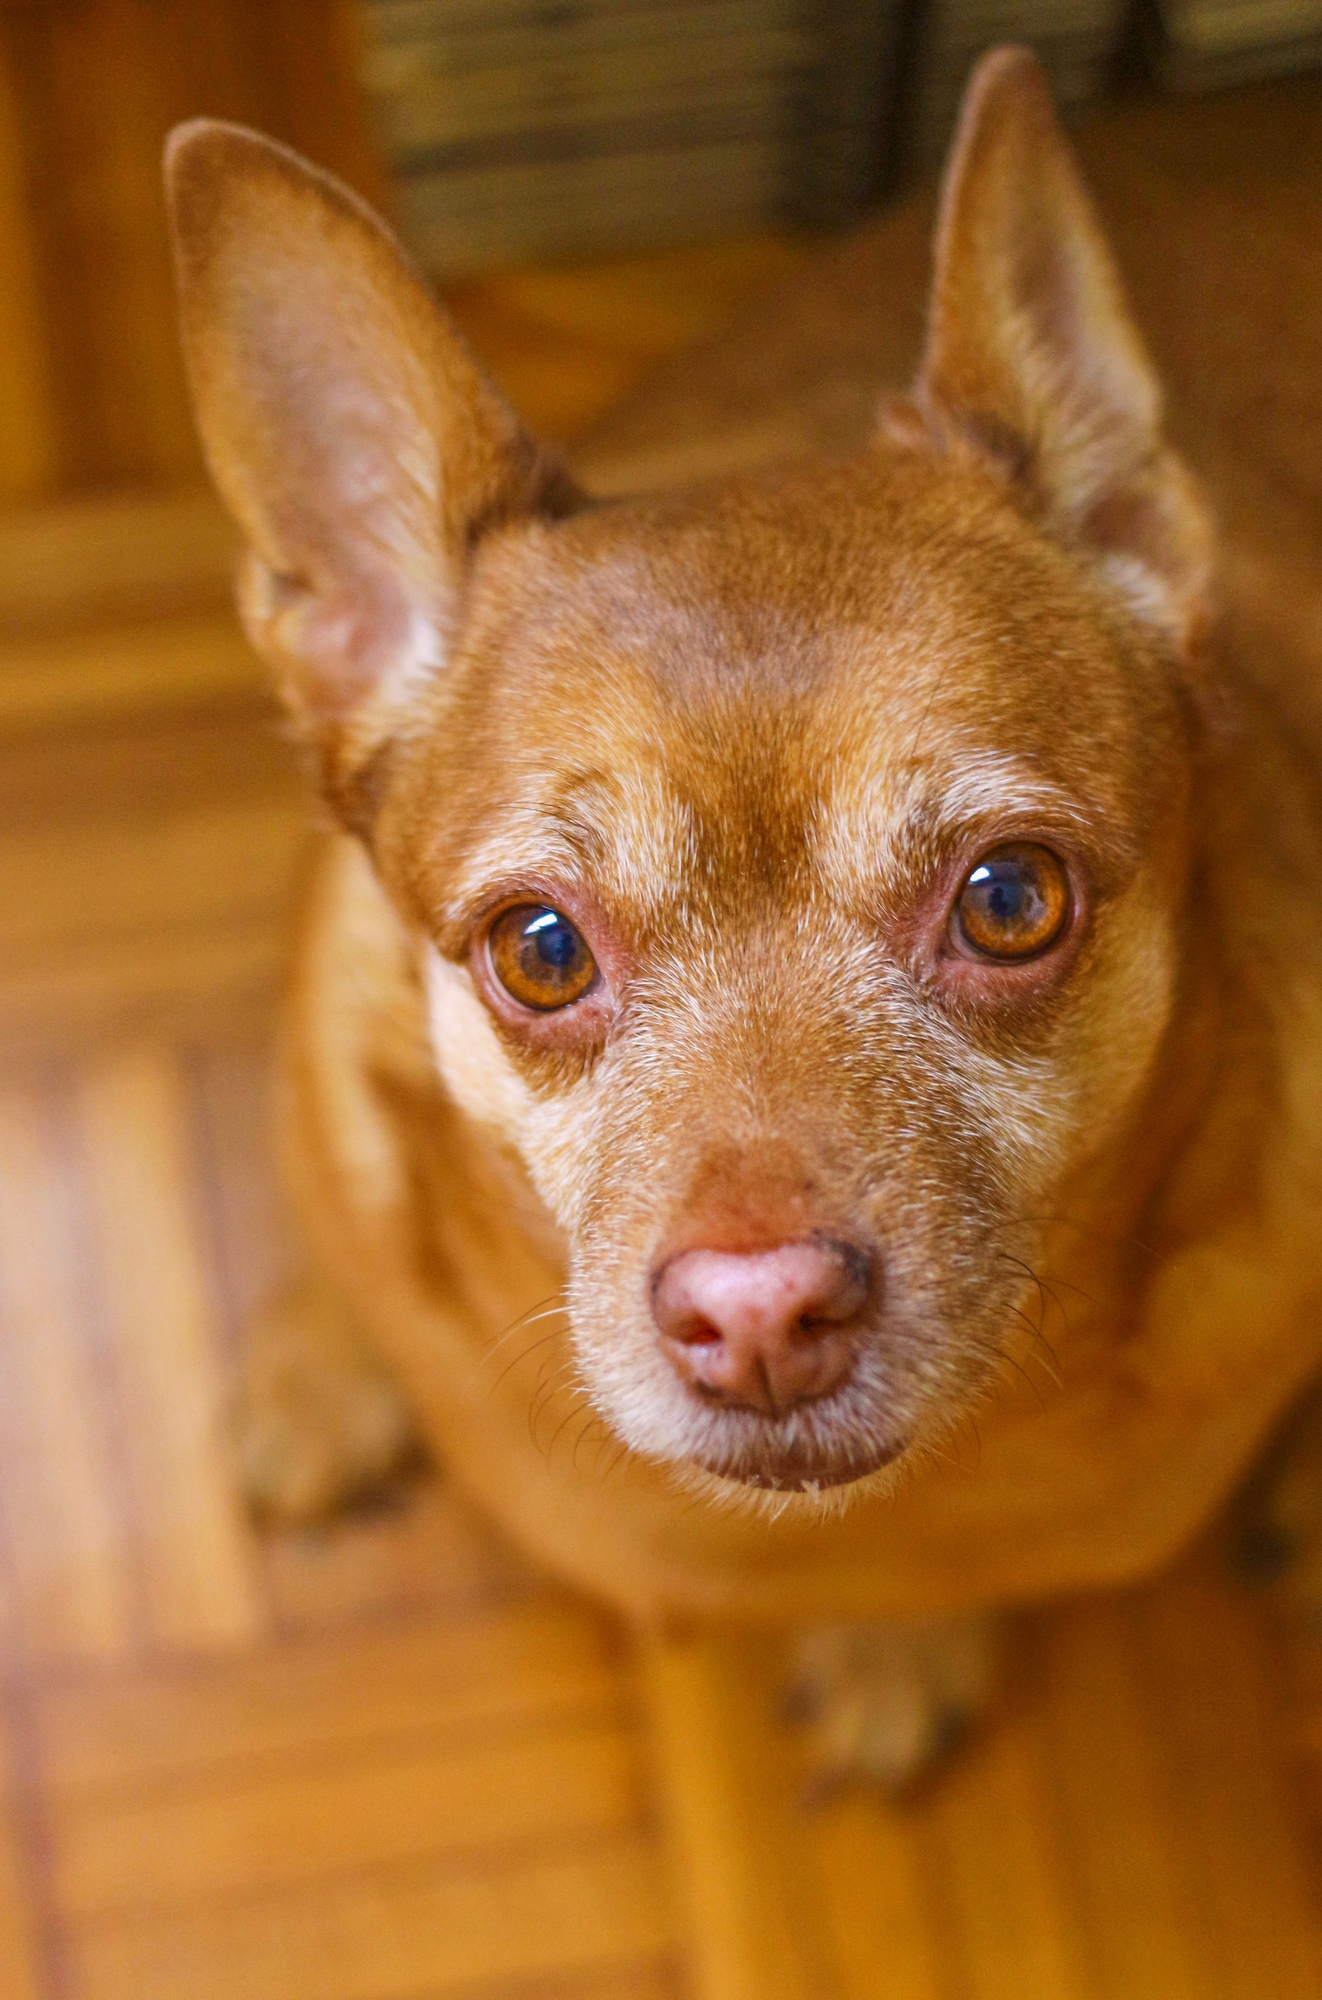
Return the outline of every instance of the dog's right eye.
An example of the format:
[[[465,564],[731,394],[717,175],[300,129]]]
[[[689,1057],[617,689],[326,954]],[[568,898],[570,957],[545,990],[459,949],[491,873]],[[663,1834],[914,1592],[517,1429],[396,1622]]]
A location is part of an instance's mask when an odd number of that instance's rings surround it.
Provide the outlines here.
[[[1002,963],[1017,963],[1039,955],[1063,933],[1070,911],[1069,879],[1063,863],[1051,850],[1034,843],[1011,843],[986,852],[964,882],[952,917],[957,937],[977,956]]]
[[[562,1008],[583,997],[598,979],[597,964],[584,938],[572,922],[552,907],[522,904],[504,912],[492,927],[488,942],[490,965],[504,991],[522,1005],[541,1013]]]

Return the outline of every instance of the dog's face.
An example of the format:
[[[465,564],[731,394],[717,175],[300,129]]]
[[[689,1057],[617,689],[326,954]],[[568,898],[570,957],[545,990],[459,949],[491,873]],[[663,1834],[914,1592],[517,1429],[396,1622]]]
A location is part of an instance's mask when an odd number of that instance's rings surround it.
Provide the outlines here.
[[[515,1145],[572,1246],[570,1293],[578,1352],[593,1399],[636,1449],[743,1479],[833,1483],[872,1472],[965,1404],[991,1370],[1063,1179],[1106,1142],[1149,1069],[1168,1011],[1182,857],[1184,724],[1166,665],[1095,585],[1025,524],[990,477],[921,452],[881,449],[860,463],[764,488],[724,488],[669,508],[622,507],[506,534],[477,566],[464,636],[395,765],[374,836],[384,874],[429,940],[435,1049],[454,1095]],[[688,1367],[656,1299],[667,1272],[695,1248],[739,1255],[804,1242],[846,1247],[863,1295],[800,1344],[848,1351],[804,1383],[767,1352],[771,1389],[712,1397],[713,1369]]]
[[[515,1149],[569,1243],[573,1331],[587,1391],[624,1440],[650,1457],[759,1487],[825,1487],[865,1480],[950,1425],[991,1376],[1029,1291],[1039,1233],[1077,1175],[1113,1142],[1153,1070],[1177,975],[1192,750],[1190,656],[1202,602],[1205,541],[1196,499],[1158,436],[1155,391],[1082,195],[1028,59],[995,58],[975,90],[946,194],[928,356],[913,401],[893,409],[874,449],[851,463],[651,502],[587,506],[527,443],[373,227],[345,199],[257,142],[209,127],[175,155],[185,332],[216,476],[252,541],[246,611],[321,755],[326,784],[422,942],[437,1059],[455,1098]]]

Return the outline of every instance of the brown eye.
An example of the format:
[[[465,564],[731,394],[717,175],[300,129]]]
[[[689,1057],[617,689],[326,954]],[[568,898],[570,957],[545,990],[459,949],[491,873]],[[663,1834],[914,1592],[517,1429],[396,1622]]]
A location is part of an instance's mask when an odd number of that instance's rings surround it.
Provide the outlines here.
[[[541,905],[521,905],[503,912],[493,927],[487,944],[491,966],[503,989],[524,1006],[541,1012],[563,1008],[582,997],[598,977],[595,959],[578,929],[558,911]]]
[[[1021,961],[1037,955],[1057,939],[1064,927],[1070,908],[1069,883],[1065,868],[1055,854],[1040,845],[1024,843],[1001,846],[983,856],[965,880],[955,907],[954,924],[961,940],[981,956],[1004,961]]]

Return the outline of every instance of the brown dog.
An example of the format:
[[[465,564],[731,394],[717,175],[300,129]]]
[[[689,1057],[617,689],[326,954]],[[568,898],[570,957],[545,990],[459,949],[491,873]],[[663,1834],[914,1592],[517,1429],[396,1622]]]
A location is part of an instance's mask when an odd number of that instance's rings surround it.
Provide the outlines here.
[[[285,1044],[289,1154],[321,1282],[271,1316],[254,1347],[243,1433],[249,1486],[275,1512],[310,1513],[390,1467],[414,1418],[458,1480],[543,1561],[642,1620],[697,1613],[794,1625],[944,1616],[1144,1571],[1174,1552],[1230,1487],[1321,1353],[1322,824],[1307,774],[1214,645],[1211,532],[1197,486],[1163,438],[1158,387],[1033,59],[1012,50],[986,58],[971,89],[943,196],[926,349],[916,384],[854,456],[599,505],[524,435],[379,224],[344,190],[254,134],[203,122],[176,133],[168,160],[186,347],[209,464],[249,543],[241,597],[346,832],[327,844],[302,931]],[[933,1698],[911,1732],[852,1752],[893,1774],[923,1755],[941,1702],[976,1688],[981,1658],[924,1634],[898,1663],[881,1637],[849,1654],[881,1682],[916,1674]]]

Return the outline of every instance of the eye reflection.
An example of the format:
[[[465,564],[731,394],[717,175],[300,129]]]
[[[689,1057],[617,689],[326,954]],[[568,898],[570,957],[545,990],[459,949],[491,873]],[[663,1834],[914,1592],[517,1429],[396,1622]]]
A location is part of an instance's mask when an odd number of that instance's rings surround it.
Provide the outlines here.
[[[1056,940],[1065,928],[1070,906],[1069,879],[1063,864],[1051,850],[1035,843],[1011,843],[987,852],[965,879],[951,919],[960,940],[979,956],[1014,963],[1036,956]]]
[[[546,905],[520,905],[503,912],[491,929],[487,949],[492,970],[504,990],[522,1005],[539,1012],[556,1011],[583,997],[597,979],[597,964],[583,936],[564,914]]]

